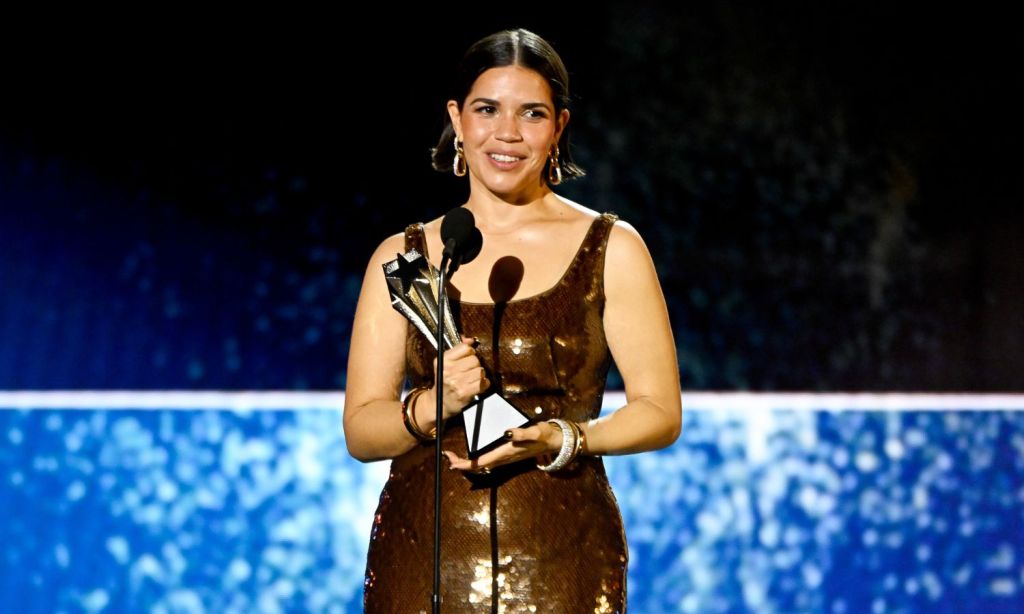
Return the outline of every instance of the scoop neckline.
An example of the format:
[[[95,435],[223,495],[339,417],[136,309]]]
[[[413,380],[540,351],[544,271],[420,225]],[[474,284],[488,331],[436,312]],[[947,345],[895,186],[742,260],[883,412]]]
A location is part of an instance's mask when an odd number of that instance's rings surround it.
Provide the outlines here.
[[[588,243],[598,223],[606,215],[600,212],[592,221],[583,239],[577,249],[572,259],[556,283],[544,291],[530,296],[502,302],[501,305],[510,305],[540,299],[554,292],[562,286],[571,271],[576,267],[583,249]],[[494,307],[499,303],[489,302],[476,302],[464,301],[460,299],[458,304],[476,307]],[[424,251],[427,251],[424,225],[420,223],[420,231],[423,238]],[[425,256],[429,259],[429,254],[425,254]]]

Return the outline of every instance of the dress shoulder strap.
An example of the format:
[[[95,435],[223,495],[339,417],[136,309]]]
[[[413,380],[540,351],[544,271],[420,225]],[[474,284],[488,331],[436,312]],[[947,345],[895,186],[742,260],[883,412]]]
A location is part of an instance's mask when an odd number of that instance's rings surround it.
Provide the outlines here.
[[[598,220],[596,220],[594,232],[590,235],[588,248],[594,250],[597,257],[599,268],[603,268],[603,258],[612,227],[619,218],[617,214],[613,212],[600,213]]]
[[[425,257],[429,259],[425,237],[425,231],[423,223],[417,222],[408,225],[405,229],[405,250],[407,251],[414,248]]]
[[[601,226],[599,236],[599,243],[606,244],[612,227],[616,221],[620,219],[616,213],[612,212],[605,212],[600,214],[601,222]]]
[[[606,212],[601,214],[595,222],[594,232],[590,235],[586,249],[590,253],[585,269],[584,278],[588,287],[587,296],[600,298],[599,304],[603,305],[604,293],[604,274],[606,250],[612,227],[619,218],[615,212]]]

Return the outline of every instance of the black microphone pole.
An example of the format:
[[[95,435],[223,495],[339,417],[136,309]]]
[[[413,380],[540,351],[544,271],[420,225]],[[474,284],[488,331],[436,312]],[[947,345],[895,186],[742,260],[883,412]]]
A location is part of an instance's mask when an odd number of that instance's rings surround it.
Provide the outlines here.
[[[441,530],[441,473],[443,426],[443,384],[445,315],[448,311],[447,278],[463,264],[471,261],[479,254],[482,244],[482,235],[476,227],[472,212],[462,207],[456,207],[447,213],[442,222],[440,231],[444,246],[438,281],[436,344],[438,353],[435,386],[436,408],[435,484],[434,529],[434,571],[432,605],[433,614],[440,614],[441,602],[440,588]]]
[[[435,474],[434,510],[434,565],[432,610],[433,614],[440,614],[441,608],[440,581],[441,537],[441,473],[443,426],[443,386],[444,350],[444,321],[443,316],[446,312],[447,295],[446,286],[447,271],[451,249],[446,248],[440,265],[438,295],[437,340],[438,355],[435,387],[436,407]],[[449,239],[450,244],[455,242]]]

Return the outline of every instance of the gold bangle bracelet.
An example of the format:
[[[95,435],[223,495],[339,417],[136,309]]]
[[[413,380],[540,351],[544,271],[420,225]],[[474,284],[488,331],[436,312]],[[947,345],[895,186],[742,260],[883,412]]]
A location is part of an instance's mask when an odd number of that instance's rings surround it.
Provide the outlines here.
[[[575,445],[568,462],[572,464],[580,454],[582,450],[583,439],[584,435],[581,426],[576,421],[568,421],[575,434]]]
[[[578,442],[576,452],[577,456],[584,454],[586,441],[586,434],[581,424],[579,423],[575,423],[579,435]]]
[[[430,387],[422,386],[413,389],[408,393],[402,403],[402,409],[403,423],[410,434],[418,440],[422,442],[427,442],[436,440],[437,428],[433,428],[430,434],[425,433],[416,423],[415,418],[412,414],[414,407],[415,399]]]

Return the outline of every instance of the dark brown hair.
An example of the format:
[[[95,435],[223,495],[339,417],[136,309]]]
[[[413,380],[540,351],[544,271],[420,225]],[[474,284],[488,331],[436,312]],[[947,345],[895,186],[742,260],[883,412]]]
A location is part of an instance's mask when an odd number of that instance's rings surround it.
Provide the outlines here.
[[[561,111],[570,108],[569,80],[567,71],[559,55],[547,41],[530,31],[520,28],[501,31],[488,36],[470,46],[459,65],[449,98],[456,100],[461,113],[463,103],[479,75],[491,68],[515,65],[535,71],[547,81],[551,89],[556,119]],[[449,116],[445,112],[444,127],[436,147],[431,148],[432,166],[436,171],[451,173],[453,168],[455,131]],[[585,175],[585,171],[572,160],[568,124],[558,140],[559,162],[563,181]],[[550,160],[543,171],[546,181]]]

